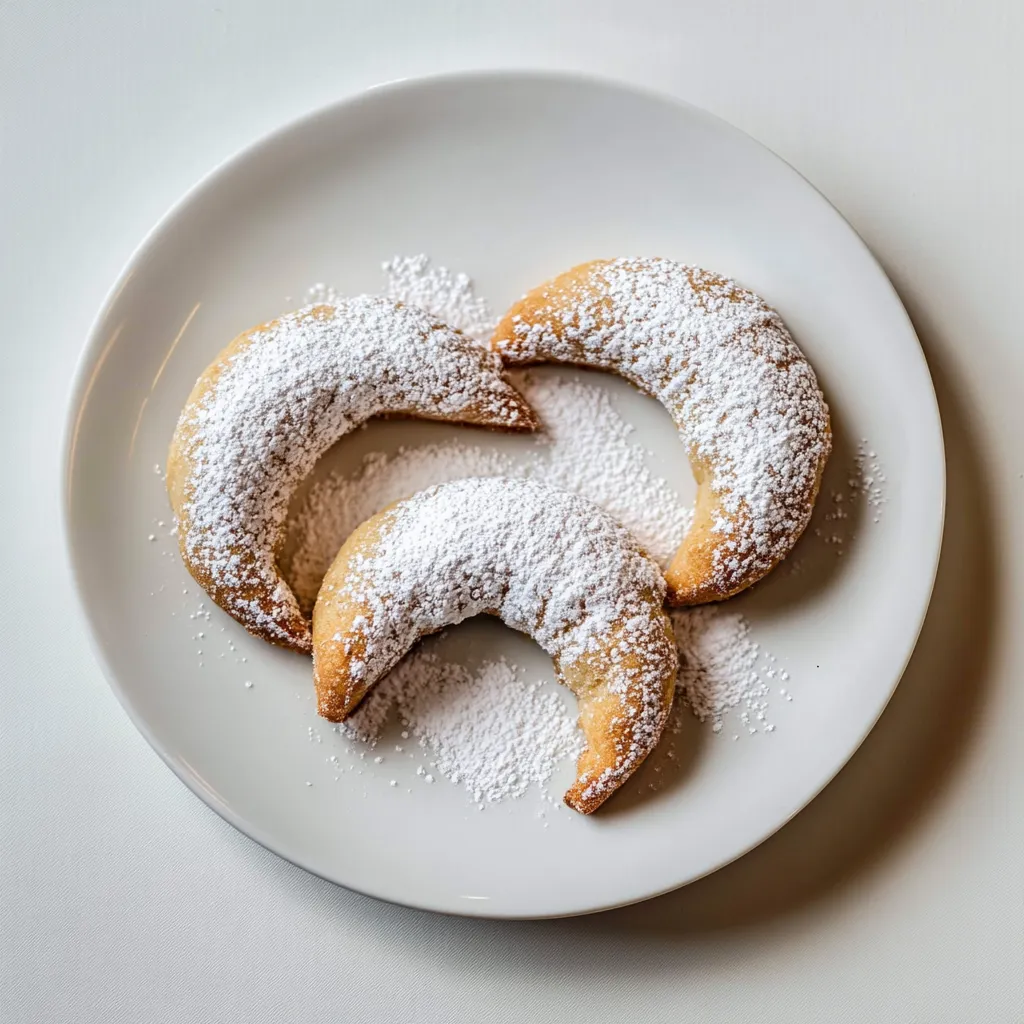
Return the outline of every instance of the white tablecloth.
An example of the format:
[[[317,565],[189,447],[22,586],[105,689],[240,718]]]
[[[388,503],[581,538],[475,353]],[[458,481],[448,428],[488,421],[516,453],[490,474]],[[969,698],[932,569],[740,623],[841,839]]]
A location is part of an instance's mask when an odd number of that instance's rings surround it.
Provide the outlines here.
[[[0,710],[2,785],[0,1019],[13,1022],[618,1021],[940,1022],[1010,1024],[1024,1020],[1024,452],[1024,128],[1024,6],[1012,0],[816,0],[423,2],[366,0],[54,1],[0,6],[0,481]],[[948,444],[949,512],[937,593],[912,667],[874,733],[837,780],[781,833],[736,864],[675,894],[626,910],[565,922],[516,924],[453,920],[379,904],[308,876],[234,832],[179,784],[128,722],[97,669],[69,586],[58,517],[59,442],[72,369],[93,314],[136,242],[172,202],[212,165],[280,122],[377,81],[436,71],[485,66],[575,67],[669,90],[732,121],[790,161],[841,209],[881,259],[914,318],[936,380]]]

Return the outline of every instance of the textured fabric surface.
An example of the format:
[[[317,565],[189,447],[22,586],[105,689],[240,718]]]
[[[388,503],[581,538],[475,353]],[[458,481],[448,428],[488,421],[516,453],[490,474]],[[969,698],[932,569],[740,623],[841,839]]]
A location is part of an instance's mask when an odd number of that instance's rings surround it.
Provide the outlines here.
[[[1010,1024],[1024,1019],[1024,852],[1022,846],[1024,603],[1024,402],[1019,287],[1024,139],[1019,128],[1024,7],[1013,1],[896,0],[673,3],[668,0],[397,4],[362,0],[151,0],[143,4],[101,0],[0,6],[0,341],[2,522],[0,633],[0,1019],[14,1022],[413,1021],[905,1021]],[[437,917],[380,904],[307,876],[233,831],[180,785],[130,725],[99,673],[69,587],[59,527],[59,439],[72,369],[92,317],[131,250],[159,215],[208,167],[283,120],[379,80],[457,68],[503,65],[578,67],[666,89],[720,114],[777,150],[831,198],[880,256],[915,320],[937,382],[948,446],[949,525],[935,600],[910,670],[869,741],[815,803],[761,848],[710,878],[646,905],[591,918],[540,924],[498,924]]]

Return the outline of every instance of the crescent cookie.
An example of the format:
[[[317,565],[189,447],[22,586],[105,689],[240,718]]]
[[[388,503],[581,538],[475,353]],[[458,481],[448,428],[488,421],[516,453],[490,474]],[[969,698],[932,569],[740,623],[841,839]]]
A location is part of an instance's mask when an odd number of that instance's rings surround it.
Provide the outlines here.
[[[584,498],[520,479],[472,478],[435,486],[394,504],[367,520],[348,538],[326,576],[313,612],[314,676],[320,715],[334,722],[348,718],[371,687],[395,665],[419,638],[484,611],[498,616],[508,625],[532,636],[553,659],[559,679],[576,694],[586,746],[577,763],[577,779],[565,796],[567,805],[585,814],[593,811],[627,780],[657,743],[672,702],[678,659],[670,623],[662,607],[666,585],[655,563],[642,552],[630,534],[607,513]]]
[[[292,492],[318,459],[336,440],[372,416],[391,413],[515,430],[535,428],[533,412],[503,377],[499,358],[420,309],[378,297],[364,296],[329,305],[312,306],[242,333],[200,376],[178,421],[168,457],[167,488],[177,521],[181,554],[190,573],[216,603],[252,633],[274,643],[306,652],[311,651],[311,627],[278,569],[276,557]]]
[[[670,600],[679,605],[727,599],[763,577],[788,554],[809,521],[831,445],[829,413],[812,369],[796,345],[778,314],[757,295],[714,273],[661,258],[601,260],[582,264],[530,292],[510,309],[493,334],[492,346],[509,365],[552,361],[583,365],[617,373],[666,406],[685,443],[698,487],[694,521],[666,571]]]

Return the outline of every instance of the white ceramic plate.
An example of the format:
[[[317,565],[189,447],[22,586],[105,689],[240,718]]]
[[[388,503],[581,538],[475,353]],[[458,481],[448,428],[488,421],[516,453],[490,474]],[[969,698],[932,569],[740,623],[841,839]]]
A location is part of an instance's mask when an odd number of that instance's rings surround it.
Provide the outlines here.
[[[927,606],[940,545],[945,482],[940,426],[928,371],[907,316],[878,264],[839,214],[793,170],[750,138],[700,110],[620,86],[561,75],[495,72],[388,85],[334,106],[274,133],[211,174],[164,219],[131,260],[97,321],[80,366],[68,427],[67,529],[75,578],[111,684],[140,730],[181,779],[224,818],[264,845],[309,870],[364,893],[423,908],[494,917],[564,916],[628,903],[680,886],[732,860],[768,836],[815,796],[857,748],[890,697],[912,649]],[[837,441],[815,526],[821,530],[831,488],[844,485],[856,441],[867,438],[887,477],[882,514],[863,502],[846,522],[843,557],[812,533],[799,548],[802,573],[781,572],[738,602],[759,640],[787,668],[791,701],[774,697],[775,733],[739,736],[735,721],[719,734],[694,726],[692,757],[655,793],[619,797],[592,819],[552,810],[542,824],[534,794],[478,812],[460,786],[416,784],[417,755],[393,756],[335,781],[324,761],[343,739],[315,719],[308,661],[254,641],[218,611],[206,625],[192,620],[200,596],[181,565],[164,525],[170,517],[160,473],[176,417],[198,373],[236,332],[294,306],[311,283],[325,280],[350,293],[379,290],[381,258],[420,252],[473,275],[497,309],[554,272],[599,255],[660,254],[727,272],[778,307],[817,371],[833,410]],[[509,657],[530,673],[550,677],[550,664],[530,642],[495,623],[468,623],[453,632],[448,657]],[[667,414],[610,378],[606,384],[665,474],[678,481],[685,463]],[[441,426],[412,423],[375,425],[339,447],[343,463],[370,449],[452,435]],[[555,793],[573,774],[568,763],[552,783]]]

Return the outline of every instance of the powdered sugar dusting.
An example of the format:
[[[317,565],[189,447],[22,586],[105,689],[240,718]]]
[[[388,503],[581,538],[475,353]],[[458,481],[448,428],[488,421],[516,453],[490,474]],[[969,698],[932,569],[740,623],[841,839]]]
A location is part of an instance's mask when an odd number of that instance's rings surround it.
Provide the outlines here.
[[[867,439],[863,438],[858,444],[854,460],[854,464],[847,481],[852,500],[863,497],[868,506],[873,522],[879,522],[882,514],[883,508],[888,502],[885,490],[887,479],[877,454],[871,447]]]
[[[577,729],[567,713],[564,702],[553,689],[521,680],[506,662],[485,663],[475,675],[450,664],[435,667],[441,688],[437,700],[424,688],[410,688],[404,712],[415,725],[421,744],[433,751],[435,767],[454,783],[466,785],[477,803],[521,796],[532,783],[544,788],[560,760],[578,757],[582,747]],[[493,713],[482,718],[477,712],[481,699],[493,698]],[[474,752],[467,760],[466,751]],[[522,728],[529,721],[531,729]]]
[[[365,296],[330,305],[313,306],[286,316],[253,333],[224,359],[208,390],[184,410],[175,438],[188,469],[181,519],[183,552],[215,600],[245,625],[270,638],[297,646],[308,646],[308,628],[294,596],[277,572],[276,554],[291,492],[324,451],[338,438],[366,419],[383,412],[400,412],[513,426],[523,422],[524,406],[502,375],[499,359],[422,310],[377,297]]]
[[[666,586],[656,566],[641,552],[631,534],[603,510],[580,497],[532,482],[499,477],[458,480],[421,491],[388,510],[372,551],[363,553],[349,565],[343,581],[326,581],[320,592],[340,592],[371,609],[355,628],[363,635],[367,660],[394,665],[419,637],[486,611],[497,612],[508,625],[531,636],[566,669],[586,655],[600,653],[608,636],[623,620],[631,625],[630,641],[640,648],[657,640],[647,621],[652,597],[660,610]],[[367,676],[377,674],[368,663]]]

